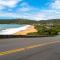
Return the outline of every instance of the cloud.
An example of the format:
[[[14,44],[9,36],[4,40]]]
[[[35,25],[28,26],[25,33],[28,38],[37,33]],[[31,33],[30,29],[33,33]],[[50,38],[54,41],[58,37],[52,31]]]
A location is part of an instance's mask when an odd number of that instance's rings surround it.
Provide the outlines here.
[[[25,11],[30,11],[31,9],[28,3],[26,2],[24,2],[19,5],[21,6],[18,10],[18,11],[27,12]]]
[[[16,9],[15,13],[14,10],[11,8],[14,8],[18,3],[22,1],[23,0],[0,0],[0,12],[0,17],[9,18],[22,18],[34,20],[38,20],[36,21],[40,20],[53,19],[60,18],[60,9],[59,11],[60,7],[60,0],[53,0],[55,1],[51,3],[49,7],[51,9],[42,10],[39,8],[33,7],[26,2],[24,2],[20,3],[20,7],[17,8],[19,9]],[[1,11],[1,10],[5,8],[5,7],[9,7],[8,10],[13,12],[8,12],[7,10],[5,11]],[[33,13],[32,14],[32,12],[33,12]]]
[[[41,12],[35,13],[33,16],[32,14],[32,18],[38,21],[38,20],[42,20],[55,19],[60,19],[60,0],[53,0],[55,1],[51,3],[49,7],[49,9],[43,10],[39,11]]]
[[[26,2],[23,2],[19,5],[21,6],[18,10],[18,12],[27,12],[32,10],[36,10],[38,9],[31,6]]]
[[[53,19],[60,18],[60,11],[54,10],[44,10],[42,11],[41,11],[37,13],[37,12],[33,14],[27,13],[12,13],[8,12],[10,13],[5,13],[1,12],[0,15],[0,17],[4,17],[8,18],[6,17],[11,18],[22,18],[34,20],[38,21],[41,20]]]
[[[16,6],[16,5],[19,1],[23,1],[21,0],[0,0],[0,6],[4,6],[12,8]]]
[[[30,8],[28,7],[23,7],[18,10],[20,11],[24,11],[22,12],[30,11]]]
[[[25,7],[30,5],[26,2],[22,2],[20,5],[21,7]]]
[[[60,0],[54,0],[54,1],[51,5],[52,8],[56,9],[60,9]]]
[[[22,0],[10,0],[8,1],[8,0],[2,0],[0,1],[0,7],[2,8],[0,9],[0,18],[3,17],[5,18],[6,17],[6,18],[27,18],[30,19],[31,14],[30,13],[27,13],[29,11],[29,12],[32,12],[32,10],[35,10],[35,8],[30,6],[27,2],[23,2],[20,4],[21,7],[18,8],[18,9],[16,9],[16,12],[14,12],[12,11],[13,9],[12,8],[15,7],[18,2],[18,1],[22,1]],[[10,7],[10,8],[8,8],[6,11],[1,10],[1,9],[4,9],[6,5],[7,7]],[[7,3],[7,2],[9,2],[10,4]],[[7,10],[9,10],[8,12]],[[13,2],[12,1],[13,1]],[[16,2],[17,1],[17,2]],[[12,3],[11,2],[12,2]],[[3,4],[4,3],[4,4]],[[7,4],[6,3],[7,3]],[[12,12],[11,12],[12,11]]]
[[[37,13],[30,15],[30,19],[35,20],[37,21],[42,20],[55,19],[59,19],[60,17],[60,11],[54,10],[44,10],[42,11],[41,11]]]

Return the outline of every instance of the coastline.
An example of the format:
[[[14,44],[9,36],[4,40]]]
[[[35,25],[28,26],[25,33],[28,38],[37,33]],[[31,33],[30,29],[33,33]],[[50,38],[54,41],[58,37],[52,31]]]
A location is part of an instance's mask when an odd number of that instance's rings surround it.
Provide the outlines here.
[[[29,25],[25,30],[19,31],[14,34],[15,35],[27,35],[28,33],[37,32],[37,31],[33,25]]]
[[[33,27],[35,26],[29,25],[25,25],[25,26],[17,28],[11,28],[0,31],[0,35],[27,35],[29,33],[33,32],[37,32],[37,30]]]

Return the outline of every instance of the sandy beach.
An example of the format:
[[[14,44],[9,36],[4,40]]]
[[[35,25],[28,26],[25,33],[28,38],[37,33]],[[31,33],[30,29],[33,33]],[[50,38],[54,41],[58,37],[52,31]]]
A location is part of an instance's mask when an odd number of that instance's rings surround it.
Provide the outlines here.
[[[14,35],[27,35],[28,33],[37,32],[37,31],[33,25],[31,25],[24,30],[16,32]]]
[[[0,31],[0,35],[27,35],[29,33],[33,32],[37,32],[37,30],[35,29],[33,25],[24,25],[26,26],[16,28],[12,28],[4,29]]]

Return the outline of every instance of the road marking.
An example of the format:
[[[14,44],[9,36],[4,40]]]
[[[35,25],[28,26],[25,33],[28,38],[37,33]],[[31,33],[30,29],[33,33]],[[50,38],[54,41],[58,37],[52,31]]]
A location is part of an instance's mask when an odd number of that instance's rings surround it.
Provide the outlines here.
[[[6,55],[18,52],[24,51],[35,48],[44,46],[56,43],[60,43],[60,41],[56,41],[52,42],[40,44],[28,46],[24,48],[20,48],[12,50],[11,50],[0,52],[0,56]]]
[[[24,51],[26,49],[24,48],[18,48],[20,49],[11,50],[3,52],[0,52],[0,56],[9,54],[17,52]]]

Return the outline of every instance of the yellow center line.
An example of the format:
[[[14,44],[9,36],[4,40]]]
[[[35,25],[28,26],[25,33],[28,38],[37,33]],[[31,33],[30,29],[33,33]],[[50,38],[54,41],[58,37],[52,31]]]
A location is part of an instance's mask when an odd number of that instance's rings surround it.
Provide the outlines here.
[[[0,56],[1,56],[14,53],[24,51],[35,48],[44,46],[56,43],[60,43],[60,41],[55,41],[53,42],[45,43],[34,45],[28,46],[24,48],[20,48],[12,50],[11,50],[0,52]]]

